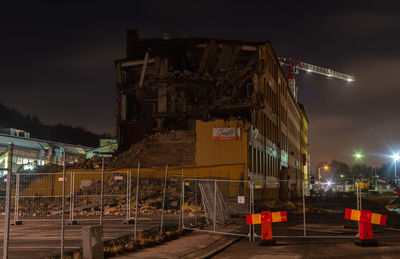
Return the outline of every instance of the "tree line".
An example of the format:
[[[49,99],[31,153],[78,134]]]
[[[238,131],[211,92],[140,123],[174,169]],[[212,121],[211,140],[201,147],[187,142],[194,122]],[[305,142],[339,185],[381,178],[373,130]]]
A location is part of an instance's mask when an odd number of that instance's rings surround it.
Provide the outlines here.
[[[0,102],[0,128],[16,128],[30,132],[30,136],[34,138],[52,141],[92,147],[97,147],[99,144],[99,138],[113,138],[110,134],[97,134],[89,131],[82,127],[75,127],[63,124],[47,125],[40,121],[38,117],[29,115],[25,115],[13,108],[9,108]]]
[[[357,179],[379,177],[377,178],[385,179],[394,178],[394,168],[395,164],[393,162],[389,162],[383,163],[379,166],[375,167],[368,166],[363,163],[356,162],[351,165],[334,159],[329,162],[325,161],[320,162],[316,167],[316,174],[313,174],[318,176],[318,170],[326,171],[325,174],[331,175],[331,179],[338,178],[353,178]],[[399,163],[396,164],[396,169],[398,173],[398,176],[400,176],[400,170]],[[328,166],[328,170],[325,170],[324,166]]]

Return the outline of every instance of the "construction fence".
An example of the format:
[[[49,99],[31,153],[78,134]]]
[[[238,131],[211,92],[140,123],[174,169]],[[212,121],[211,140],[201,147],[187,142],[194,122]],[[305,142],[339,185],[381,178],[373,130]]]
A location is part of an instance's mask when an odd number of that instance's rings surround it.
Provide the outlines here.
[[[139,163],[137,168],[108,171],[104,165],[97,170],[69,170],[65,168],[63,172],[40,173],[36,172],[28,173],[7,173],[0,179],[0,226],[2,241],[0,247],[7,258],[23,258],[27,250],[32,248],[45,250],[33,253],[30,258],[44,258],[42,255],[60,257],[80,248],[82,243],[82,227],[93,225],[103,226],[105,238],[114,239],[129,235],[136,239],[140,232],[149,229],[158,229],[159,236],[172,227],[183,228],[183,223],[195,226],[200,221],[205,210],[200,206],[195,206],[194,200],[184,199],[184,191],[190,189],[183,180],[187,177],[224,180],[245,177],[244,164],[206,167],[171,167],[167,165],[163,168],[141,168]],[[234,184],[228,184],[223,188],[224,192],[236,194],[245,187]],[[199,202],[202,195],[199,190]]]
[[[357,222],[345,220],[345,209],[367,209],[373,212],[388,216],[387,226],[376,226],[379,236],[389,233],[394,238],[400,238],[400,204],[397,193],[390,189],[390,182],[371,180],[338,179],[334,182],[316,183],[304,179],[292,180],[276,180],[269,178],[245,181],[252,172],[247,172],[244,164],[204,167],[185,167],[141,168],[139,163],[138,168],[109,171],[103,165],[99,170],[69,170],[65,168],[63,172],[41,173],[8,173],[1,178],[0,209],[0,235],[3,239],[0,245],[5,258],[23,258],[27,250],[33,248],[38,249],[37,253],[30,253],[30,258],[44,258],[43,254],[56,256],[65,255],[81,247],[81,230],[82,226],[97,225],[104,226],[104,239],[115,239],[125,235],[130,235],[136,239],[140,232],[147,229],[156,229],[160,236],[167,231],[167,226],[171,225],[184,229],[237,236],[256,241],[261,235],[260,225],[246,225],[246,215],[260,213],[264,211],[287,211],[287,221],[273,224],[274,237],[323,238],[354,238],[358,230]],[[271,194],[278,194],[278,198],[271,198]]]
[[[387,188],[367,189],[359,182],[348,179],[335,183],[312,184],[305,180],[281,180],[249,181],[227,178],[234,166],[211,168],[164,168],[111,171],[74,171],[62,173],[18,173],[10,175],[10,195],[8,240],[7,251],[10,258],[20,258],[24,250],[20,250],[21,242],[28,241],[25,245],[34,246],[40,244],[40,239],[52,233],[55,242],[63,242],[55,245],[50,254],[59,254],[69,252],[75,241],[72,237],[81,226],[94,225],[109,226],[127,224],[123,233],[136,236],[139,231],[148,228],[158,228],[160,234],[166,231],[165,227],[172,224],[184,229],[242,237],[254,241],[261,237],[261,225],[246,225],[246,215],[260,213],[264,211],[286,211],[288,220],[273,225],[274,237],[343,238],[354,238],[358,230],[358,224],[344,219],[346,209],[369,209],[374,212],[389,216],[388,227],[392,229],[400,229],[400,218],[395,210],[389,211],[386,205],[398,195]],[[7,196],[2,195],[0,214],[7,218],[6,204]],[[271,192],[278,192],[281,199],[266,199],[262,196]],[[31,226],[32,232],[27,233],[27,239],[24,239],[26,226]],[[1,221],[4,231],[4,241],[7,233],[5,220]],[[384,227],[376,226],[379,233],[384,233]],[[393,237],[400,237],[395,231]]]
[[[247,225],[245,216],[249,214],[258,214],[264,211],[276,212],[285,210],[287,214],[287,221],[273,224],[274,236],[282,238],[354,238],[358,232],[358,222],[346,220],[345,215],[346,209],[369,210],[375,213],[389,216],[386,226],[373,225],[378,234],[395,238],[400,238],[400,203],[397,193],[389,188],[389,182],[376,186],[369,186],[365,182],[373,182],[375,179],[367,179],[359,180],[340,178],[336,182],[316,183],[304,179],[292,180],[266,180],[250,181],[215,179],[202,179],[184,178],[183,200],[196,208],[193,221],[187,222],[183,218],[183,228],[192,230],[243,237],[253,241],[261,237],[261,225]],[[279,199],[265,199],[266,193],[279,192]]]

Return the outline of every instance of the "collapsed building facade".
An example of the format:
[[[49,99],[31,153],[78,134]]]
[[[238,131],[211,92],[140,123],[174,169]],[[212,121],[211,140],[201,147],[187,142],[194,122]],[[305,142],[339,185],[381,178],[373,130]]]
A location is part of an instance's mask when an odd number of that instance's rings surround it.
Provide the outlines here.
[[[242,163],[245,169],[235,179],[289,180],[278,186],[264,186],[269,197],[276,197],[280,194],[298,193],[300,188],[295,179],[303,179],[308,177],[307,163],[308,151],[307,129],[309,120],[304,108],[297,103],[295,89],[289,89],[287,79],[269,42],[254,42],[197,38],[171,38],[168,32],[164,32],[163,38],[147,39],[139,39],[137,31],[130,29],[127,33],[127,57],[116,61],[117,127],[118,144],[121,150],[127,150],[150,136],[165,134],[172,131],[186,132],[193,135],[193,141],[188,141],[187,136],[183,137],[182,149],[189,158],[182,163],[204,166]],[[156,156],[155,160],[169,163],[155,155],[157,147],[153,147],[152,152],[144,152],[149,156]],[[162,149],[162,144],[158,143],[158,148]],[[174,157],[181,156],[175,152]],[[151,164],[146,166],[158,166]]]

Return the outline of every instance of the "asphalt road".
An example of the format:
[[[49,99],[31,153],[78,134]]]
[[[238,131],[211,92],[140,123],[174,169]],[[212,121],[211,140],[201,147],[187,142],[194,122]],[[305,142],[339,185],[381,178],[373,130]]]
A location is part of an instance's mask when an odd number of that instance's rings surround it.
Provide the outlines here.
[[[9,259],[35,259],[44,258],[48,256],[60,254],[61,244],[61,226],[60,221],[24,221],[22,225],[16,226],[12,225],[10,230],[9,255]],[[76,250],[82,247],[82,226],[99,225],[99,221],[79,221],[79,225],[65,225],[65,237],[64,242],[65,252]],[[123,224],[121,220],[104,221],[104,240],[108,240],[117,238],[134,233],[134,225],[129,225]],[[138,231],[160,226],[160,222],[158,217],[152,219],[148,218],[138,221]],[[3,220],[0,224],[0,252],[2,256],[4,229]],[[177,220],[167,219],[167,223],[178,223]]]
[[[147,248],[131,253],[116,256],[111,258],[120,259],[143,258],[149,259],[154,258],[174,259],[172,258],[208,258],[209,255],[218,250],[235,241],[236,238],[228,235],[220,235],[208,233],[194,231],[183,236],[178,239],[167,242],[155,247]]]
[[[360,247],[355,245],[353,239],[328,239],[324,238],[320,239],[292,238],[277,238],[277,244],[274,246],[259,246],[258,242],[250,242],[246,240],[240,240],[213,257],[211,257],[216,259],[235,258],[272,258],[276,259],[283,258],[364,258],[399,258],[400,252],[400,234],[397,238],[387,237],[384,238],[380,237],[378,238],[380,245],[377,247]]]
[[[388,213],[382,205],[374,202],[364,201],[363,206],[379,213],[388,214],[388,222],[387,227],[393,230],[388,230],[381,226],[374,226],[374,234],[381,243],[381,247],[373,248],[366,248],[356,247],[351,238],[356,234],[356,229],[344,228],[344,224],[350,223],[344,217],[344,208],[355,208],[354,196],[347,198],[336,198],[332,200],[321,200],[315,201],[307,200],[307,210],[306,215],[307,227],[306,236],[320,236],[318,239],[295,238],[280,238],[279,236],[303,236],[303,219],[302,210],[298,213],[288,212],[288,222],[277,223],[273,225],[274,236],[278,236],[277,240],[278,245],[273,247],[259,247],[257,243],[241,240],[228,248],[215,258],[267,258],[273,256],[277,258],[293,258],[352,257],[362,255],[362,257],[393,256],[397,258],[400,253],[400,216],[392,213]],[[9,252],[9,258],[42,258],[60,253],[61,226],[59,221],[25,221],[19,226],[11,226]],[[65,252],[81,248],[82,244],[82,225],[97,225],[99,221],[80,221],[79,225],[65,226]],[[104,235],[105,241],[134,233],[133,225],[124,225],[120,219],[113,221],[105,221],[104,228]],[[235,219],[233,225],[240,228],[234,231],[228,226],[217,226],[217,231],[247,234],[249,229],[245,222],[245,217]],[[138,227],[139,231],[159,226],[160,218],[157,216],[150,219],[139,221]],[[0,254],[3,243],[3,221],[0,221]],[[168,223],[177,223],[177,215],[167,215]],[[333,236],[344,236],[344,239],[332,238]],[[175,222],[170,221],[168,217],[175,217]],[[174,249],[181,247],[178,242]],[[260,233],[258,225],[255,232]],[[322,236],[331,236],[330,238],[323,238]],[[353,228],[358,223],[353,222]]]

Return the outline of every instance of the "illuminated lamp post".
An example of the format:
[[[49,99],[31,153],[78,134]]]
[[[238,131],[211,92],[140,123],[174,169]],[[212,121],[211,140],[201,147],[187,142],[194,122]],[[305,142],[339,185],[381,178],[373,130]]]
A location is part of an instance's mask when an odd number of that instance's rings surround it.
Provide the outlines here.
[[[397,187],[397,163],[397,162],[400,158],[400,157],[399,153],[396,153],[391,156],[394,162],[394,166],[395,164],[394,168],[395,178],[395,183]]]
[[[365,156],[360,152],[358,152],[354,154],[353,157],[354,157],[356,161],[360,160]],[[353,173],[353,184],[355,180],[354,169],[355,168],[352,169]],[[354,168],[354,164],[353,166]]]
[[[321,180],[321,168],[322,168],[326,171],[328,171],[329,168],[328,165],[326,165],[322,167],[318,167],[318,177],[319,183]]]

